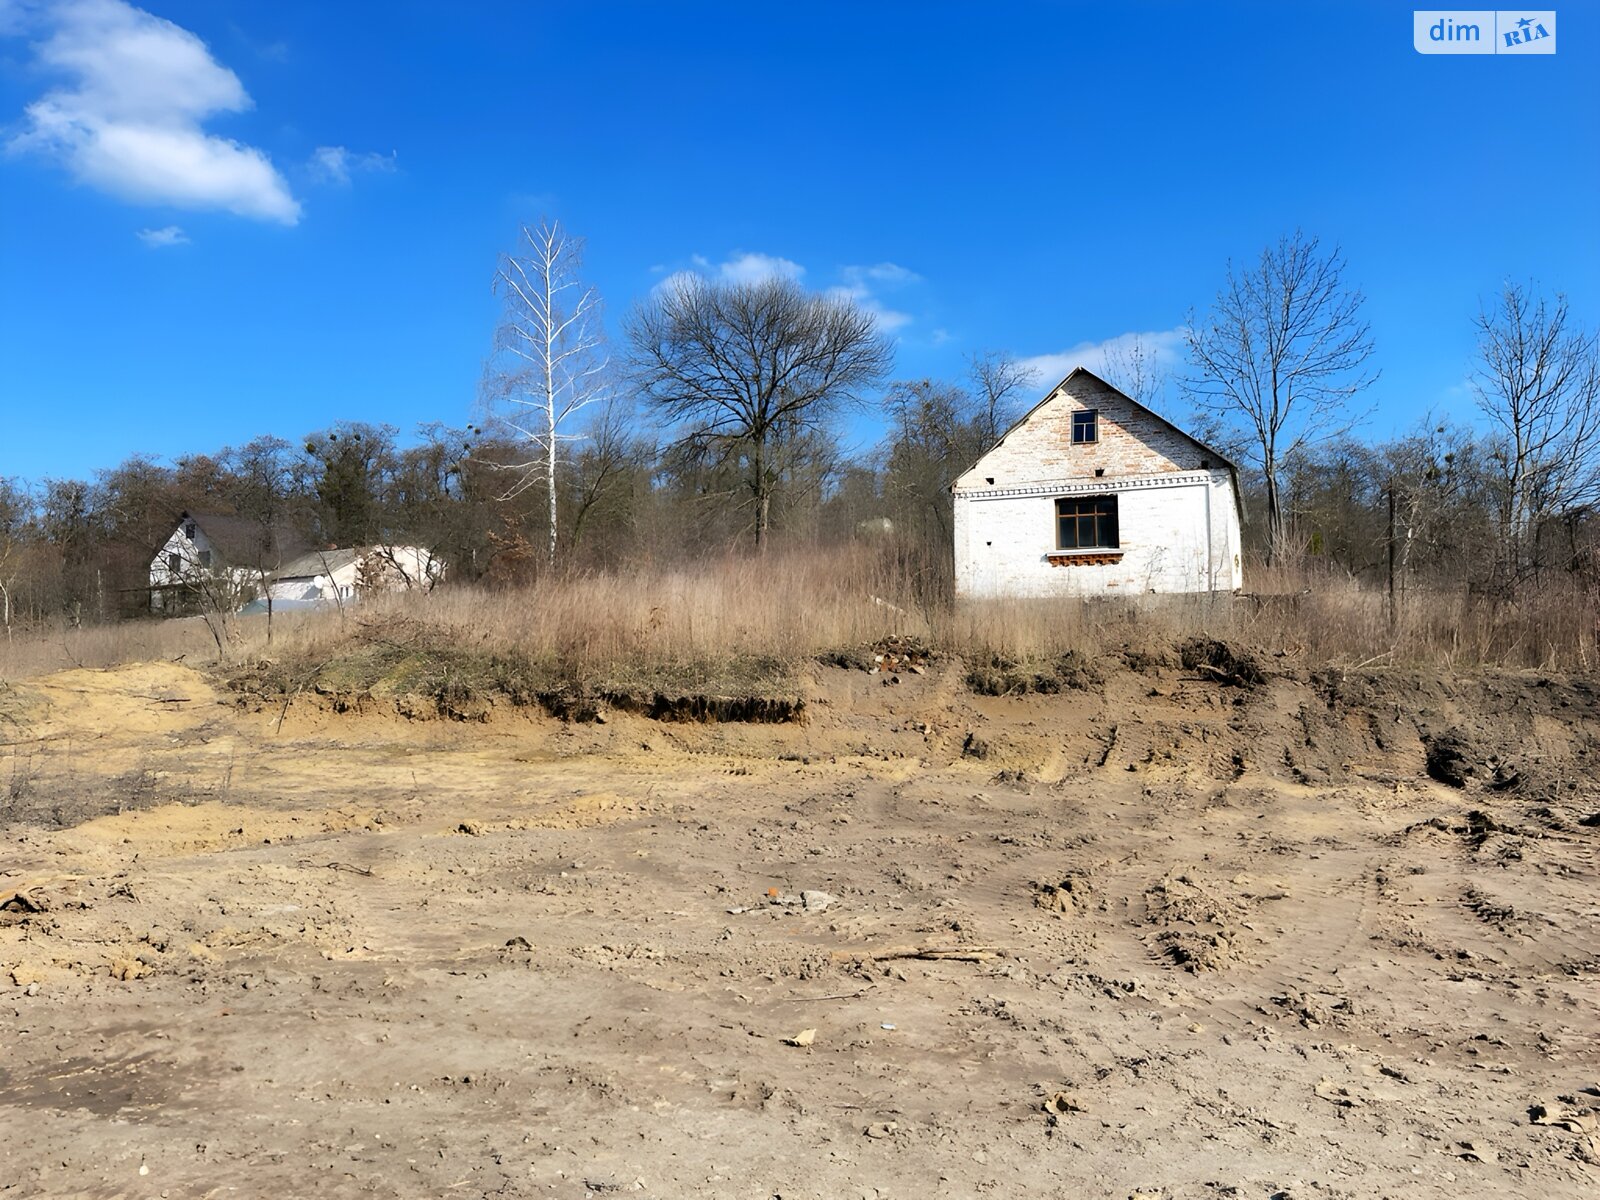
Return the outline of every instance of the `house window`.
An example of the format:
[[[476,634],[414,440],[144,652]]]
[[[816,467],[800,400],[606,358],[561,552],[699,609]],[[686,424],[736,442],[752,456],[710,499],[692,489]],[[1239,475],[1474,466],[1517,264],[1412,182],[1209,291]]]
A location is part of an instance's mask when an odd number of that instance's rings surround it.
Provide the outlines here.
[[[168,553],[167,562],[169,572],[176,574],[180,572],[182,568],[182,559],[180,553]]]
[[[1075,411],[1072,415],[1072,444],[1090,444],[1098,441],[1098,411],[1090,409]]]
[[[200,568],[210,569],[211,564],[212,555],[210,550],[201,550],[198,556]]]
[[[194,541],[197,533],[197,526],[191,522],[184,525],[184,534],[187,540]]]
[[[1057,538],[1057,549],[1069,550],[1117,548],[1119,544],[1117,517],[1117,497],[1111,495],[1061,498],[1056,500]]]

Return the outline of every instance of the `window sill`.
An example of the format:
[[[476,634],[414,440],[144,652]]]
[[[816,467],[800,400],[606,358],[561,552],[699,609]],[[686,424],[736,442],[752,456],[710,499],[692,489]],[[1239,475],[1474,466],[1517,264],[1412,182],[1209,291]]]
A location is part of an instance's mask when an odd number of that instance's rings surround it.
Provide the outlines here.
[[[1048,553],[1045,557],[1049,565],[1059,567],[1113,565],[1119,563],[1123,557],[1122,550],[1092,550]]]

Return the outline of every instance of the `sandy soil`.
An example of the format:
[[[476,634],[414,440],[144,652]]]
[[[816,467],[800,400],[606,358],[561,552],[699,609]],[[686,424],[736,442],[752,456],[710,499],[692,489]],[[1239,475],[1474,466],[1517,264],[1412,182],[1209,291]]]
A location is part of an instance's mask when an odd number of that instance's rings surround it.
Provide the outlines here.
[[[485,725],[335,713],[323,702],[244,709],[202,675],[172,663],[64,674],[0,690],[0,1161],[0,1196],[782,1196],[1054,1195],[1116,1198],[1594,1196],[1600,1184],[1600,839],[1596,691],[1582,682],[1514,675],[1455,680],[1281,672],[1254,690],[1146,662],[1146,673],[1110,666],[1104,688],[1017,698],[975,698],[952,665],[899,679],[818,667],[804,725],[674,726],[623,716],[580,727],[498,710]]]

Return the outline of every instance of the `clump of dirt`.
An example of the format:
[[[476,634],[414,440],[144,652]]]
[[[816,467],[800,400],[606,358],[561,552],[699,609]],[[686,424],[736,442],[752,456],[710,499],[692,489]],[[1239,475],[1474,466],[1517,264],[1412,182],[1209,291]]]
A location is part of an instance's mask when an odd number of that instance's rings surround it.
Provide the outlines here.
[[[1178,649],[1182,666],[1227,685],[1251,688],[1264,684],[1268,677],[1258,658],[1251,652],[1214,638],[1196,637],[1183,642]]]
[[[1093,904],[1093,893],[1086,876],[1079,874],[1071,874],[1056,884],[1034,881],[1030,883],[1035,907],[1054,913],[1071,916],[1088,911]]]
[[[1164,956],[1172,963],[1194,973],[1220,970],[1230,965],[1236,959],[1233,943],[1222,933],[1199,930],[1166,930],[1157,935],[1156,942]]]
[[[1138,673],[1148,675],[1158,675],[1164,670],[1178,665],[1178,660],[1167,648],[1156,646],[1137,646],[1129,644],[1123,647],[1121,651],[1122,661],[1127,668]]]
[[[1224,894],[1221,889],[1186,871],[1170,873],[1146,889],[1147,921],[1159,927],[1152,940],[1154,948],[1171,963],[1192,972],[1220,970],[1239,959],[1240,923],[1246,916],[1245,906]]]
[[[1103,673],[1090,657],[1079,650],[1068,650],[1053,659],[1041,662],[1020,660],[999,654],[990,656],[988,661],[970,669],[966,677],[966,685],[976,694],[994,696],[1033,694],[1058,694],[1067,690],[1090,691],[1102,688],[1105,681]]]
[[[1488,840],[1491,834],[1516,832],[1497,821],[1490,815],[1480,810],[1472,810],[1467,813],[1466,837],[1470,845],[1476,848],[1482,847]]]
[[[1444,784],[1457,788],[1466,788],[1469,779],[1478,772],[1472,748],[1462,729],[1453,727],[1437,733],[1424,730],[1421,735],[1425,751],[1425,767],[1428,776]]]

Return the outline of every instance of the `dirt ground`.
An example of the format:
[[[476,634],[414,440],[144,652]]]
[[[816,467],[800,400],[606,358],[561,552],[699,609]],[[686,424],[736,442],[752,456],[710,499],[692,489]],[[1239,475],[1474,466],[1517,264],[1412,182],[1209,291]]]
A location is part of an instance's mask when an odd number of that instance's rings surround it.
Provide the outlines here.
[[[1231,687],[1220,672],[1139,659],[1053,695],[975,696],[954,663],[893,677],[817,666],[802,724],[673,725],[620,714],[583,726],[497,709],[485,723],[407,720],[391,712],[339,713],[324,699],[244,706],[207,676],[173,663],[72,672],[0,688],[0,1196],[558,1196],[899,1197],[988,1194],[1111,1198],[1592,1196],[1600,1192],[1600,719],[1592,684],[1525,674],[1451,678],[1270,669],[1265,684]]]

